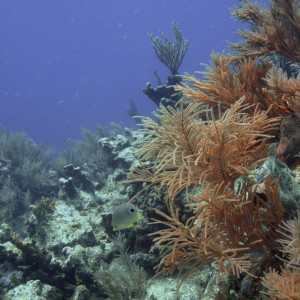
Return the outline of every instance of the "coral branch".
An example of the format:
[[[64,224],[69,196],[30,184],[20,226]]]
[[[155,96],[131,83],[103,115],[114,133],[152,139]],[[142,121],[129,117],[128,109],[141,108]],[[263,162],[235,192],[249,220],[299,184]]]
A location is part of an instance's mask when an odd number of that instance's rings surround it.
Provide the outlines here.
[[[183,36],[182,33],[175,22],[173,22],[172,27],[175,39],[174,43],[163,33],[161,31],[161,38],[152,34],[149,35],[151,40],[153,44],[153,48],[157,57],[171,72],[174,75],[178,74],[178,71],[181,64],[188,48],[188,44],[189,44],[188,40],[183,40]]]
[[[252,3],[249,1],[243,1],[243,5],[238,8],[234,8],[232,11],[233,16],[237,19],[250,24],[250,30],[239,31],[238,34],[245,39],[245,41],[231,44],[232,48],[235,49],[237,54],[246,57],[250,57],[267,56],[271,54],[280,54],[289,59],[296,62],[300,62],[300,50],[299,46],[300,42],[300,4],[298,0],[272,0],[269,9],[260,8],[257,4]]]

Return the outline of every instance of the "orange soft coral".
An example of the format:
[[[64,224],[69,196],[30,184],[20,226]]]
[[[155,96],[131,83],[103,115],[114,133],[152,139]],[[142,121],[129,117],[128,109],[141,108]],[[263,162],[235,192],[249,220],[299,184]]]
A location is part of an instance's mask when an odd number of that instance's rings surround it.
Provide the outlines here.
[[[300,2],[297,0],[272,0],[269,9],[261,8],[258,5],[246,0],[241,7],[232,9],[233,16],[237,19],[250,24],[250,29],[238,32],[239,35],[246,39],[244,41],[230,45],[236,50],[236,54],[243,57],[256,57],[267,56],[271,54],[280,54],[292,61],[299,62],[300,60]]]

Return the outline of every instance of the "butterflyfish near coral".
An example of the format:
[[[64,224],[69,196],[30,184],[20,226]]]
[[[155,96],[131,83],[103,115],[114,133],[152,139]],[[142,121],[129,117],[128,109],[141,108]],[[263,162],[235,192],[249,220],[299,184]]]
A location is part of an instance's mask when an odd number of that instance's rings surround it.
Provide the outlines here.
[[[125,229],[130,228],[136,223],[142,219],[143,217],[142,211],[137,208],[136,206],[131,203],[123,203],[116,207],[112,214],[112,219],[113,231],[121,230]]]

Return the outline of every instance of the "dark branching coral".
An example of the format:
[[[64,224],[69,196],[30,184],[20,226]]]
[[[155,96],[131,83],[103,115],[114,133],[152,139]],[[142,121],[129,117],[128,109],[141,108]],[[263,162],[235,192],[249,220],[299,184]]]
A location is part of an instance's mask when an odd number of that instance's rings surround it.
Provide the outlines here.
[[[188,48],[188,40],[183,40],[183,36],[182,33],[175,22],[173,22],[172,27],[175,38],[174,43],[163,33],[161,33],[161,37],[151,34],[149,35],[152,41],[154,51],[159,60],[169,69],[172,74],[168,76],[168,80],[166,85],[162,85],[159,77],[156,71],[155,75],[158,79],[158,86],[154,88],[149,81],[143,91],[156,105],[162,104],[165,106],[171,105],[173,106],[176,104],[180,97],[174,94],[174,85],[180,83],[182,79],[178,76],[178,71],[181,64]]]
[[[86,173],[82,171],[80,167],[74,167],[73,163],[68,165],[64,166],[64,170],[65,174],[69,179],[71,177],[73,180],[75,185],[84,191],[91,193],[94,193],[94,187],[92,181],[89,180],[87,175]]]
[[[107,128],[99,125],[93,131],[86,129],[82,129],[82,139],[80,140],[70,141],[72,144],[70,148],[60,152],[55,161],[55,165],[54,167],[60,177],[64,178],[67,177],[66,179],[62,179],[60,183],[62,188],[71,193],[68,196],[72,198],[76,196],[75,189],[71,186],[79,187],[88,192],[93,192],[94,187],[89,178],[97,178],[97,186],[103,186],[104,183],[109,173],[118,166],[122,162],[116,161],[117,151],[119,152],[129,145],[131,137],[130,132],[123,129],[117,124],[111,124],[111,128]],[[115,145],[119,136],[121,136],[127,143],[117,149],[107,147],[111,143]],[[72,177],[71,183],[68,177]],[[71,167],[75,165],[75,169]]]
[[[23,191],[27,191],[29,189],[37,188],[48,181],[48,173],[51,159],[50,153],[43,147],[37,145],[23,133],[11,133],[3,128],[0,128],[0,140],[3,150],[3,155],[5,159],[11,161],[13,173],[13,179],[16,183]]]
[[[82,166],[83,164],[87,164],[93,173],[98,171],[107,167],[106,160],[110,160],[104,157],[105,155],[98,143],[99,139],[101,138],[110,136],[110,133],[108,129],[102,126],[96,126],[95,131],[93,132],[87,129],[83,129],[81,133],[83,138],[80,140],[72,141],[72,146],[64,152],[61,152],[56,161],[57,167],[55,168],[59,171],[61,171],[65,165],[72,164],[78,166]]]
[[[19,200],[18,200],[20,192],[19,188],[14,183],[11,179],[12,178],[8,177],[0,184],[0,204],[1,208],[0,213],[0,219],[4,221],[8,221],[8,219],[12,219],[12,218],[17,207],[19,203]]]
[[[136,263],[130,256],[126,248],[126,237],[122,234],[118,234],[113,241],[113,246],[114,250],[118,253],[118,258],[109,266],[100,269],[96,275],[97,278],[104,287],[107,296],[111,299],[118,300],[131,299],[135,299],[139,300],[145,299],[146,289],[146,274],[144,270],[136,264]]]
[[[176,75],[182,62],[186,52],[188,48],[188,40],[183,40],[183,36],[182,33],[175,22],[173,22],[172,27],[175,39],[173,42],[163,33],[161,31],[161,37],[155,36],[153,34],[149,34],[153,44],[153,48],[157,57],[170,71],[172,75]]]

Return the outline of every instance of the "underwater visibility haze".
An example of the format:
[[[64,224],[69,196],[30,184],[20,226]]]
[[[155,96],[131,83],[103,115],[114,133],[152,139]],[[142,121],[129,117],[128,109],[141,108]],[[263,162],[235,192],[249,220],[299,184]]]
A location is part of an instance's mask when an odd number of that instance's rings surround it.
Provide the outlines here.
[[[94,129],[97,124],[106,125],[110,122],[122,123],[132,128],[136,124],[127,113],[130,100],[134,102],[140,115],[149,116],[156,107],[142,92],[146,82],[158,83],[153,71],[158,73],[163,83],[167,81],[168,71],[158,60],[154,54],[148,34],[158,35],[161,30],[173,39],[171,25],[174,20],[183,32],[185,38],[189,40],[189,47],[179,72],[193,72],[200,69],[200,63],[208,63],[212,51],[222,52],[228,45],[227,41],[235,41],[239,39],[234,33],[242,26],[230,16],[229,8],[239,4],[238,0],[222,1],[198,1],[160,0],[100,1],[60,0],[50,1],[28,0],[0,1],[0,99],[1,103],[0,122],[6,128],[15,131],[24,131],[37,143],[43,143],[47,145],[64,146],[64,140],[78,138],[82,128]]]
[[[91,0],[0,0],[0,300],[234,300],[300,300],[300,0],[243,1],[113,0],[109,1]]]

